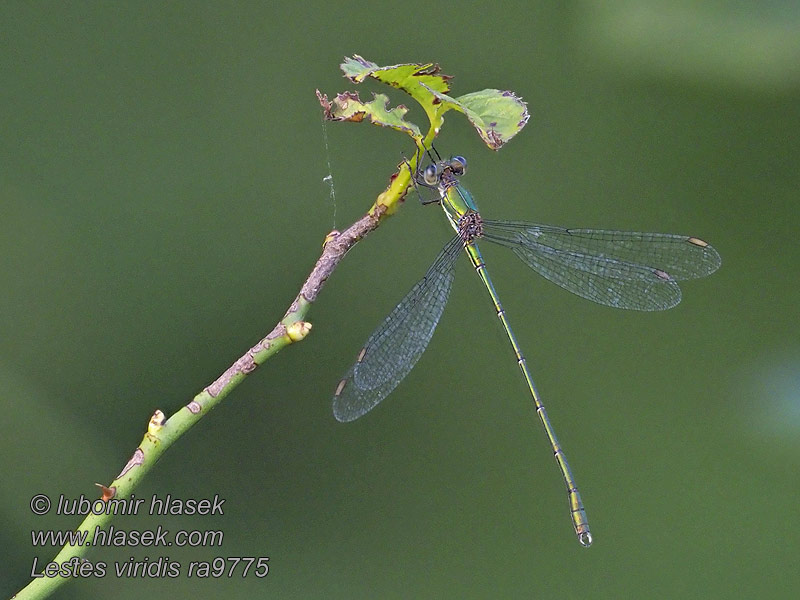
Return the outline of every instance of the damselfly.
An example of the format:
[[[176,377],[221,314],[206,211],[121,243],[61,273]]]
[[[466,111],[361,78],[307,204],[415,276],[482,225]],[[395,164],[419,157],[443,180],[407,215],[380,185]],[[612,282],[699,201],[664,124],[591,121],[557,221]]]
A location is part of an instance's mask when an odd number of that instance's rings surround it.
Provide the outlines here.
[[[509,248],[530,268],[572,293],[606,306],[644,311],[666,310],[677,305],[682,297],[678,281],[708,276],[721,265],[720,256],[712,246],[697,237],[668,234],[566,228],[523,222],[483,220],[473,197],[458,181],[466,169],[466,159],[456,156],[447,160],[438,160],[413,176],[417,184],[438,190],[437,199],[456,234],[444,247],[424,276],[401,301],[371,335],[337,388],[333,398],[333,413],[340,422],[352,421],[367,413],[392,392],[413,367],[429,343],[449,296],[457,257],[464,250],[489,294],[500,322],[510,342],[567,488],[570,514],[580,544],[590,546],[592,538],[582,500],[565,455],[555,433],[477,245],[477,240],[484,239]]]

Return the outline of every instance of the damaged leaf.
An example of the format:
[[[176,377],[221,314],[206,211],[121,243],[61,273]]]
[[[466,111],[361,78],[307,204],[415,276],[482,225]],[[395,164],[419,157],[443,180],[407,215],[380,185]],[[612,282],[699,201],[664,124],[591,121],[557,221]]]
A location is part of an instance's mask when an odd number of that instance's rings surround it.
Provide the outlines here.
[[[404,91],[415,99],[425,111],[433,128],[437,133],[442,124],[441,113],[438,106],[440,102],[435,93],[446,94],[450,89],[449,82],[453,77],[441,73],[438,64],[432,63],[408,63],[382,67],[355,54],[352,58],[346,58],[340,67],[346,77],[355,83],[361,83],[368,77]]]
[[[488,89],[463,95],[456,98],[450,97],[431,88],[430,92],[442,102],[441,112],[453,108],[465,114],[489,148],[497,150],[518,133],[526,124],[529,118],[526,103],[512,92],[493,89]]]
[[[526,104],[512,92],[490,89],[463,95],[456,98],[449,96],[451,76],[442,74],[437,63],[409,63],[382,67],[355,54],[352,58],[345,58],[340,67],[345,76],[356,84],[371,78],[406,92],[422,106],[430,122],[430,128],[424,140],[418,126],[404,119],[408,109],[402,105],[389,110],[387,96],[377,94],[371,102],[362,102],[356,93],[347,92],[339,95],[331,102],[317,90],[317,95],[325,110],[326,118],[336,120],[360,121],[369,116],[372,123],[403,131],[411,136],[420,149],[426,150],[443,125],[443,115],[449,110],[454,109],[464,114],[473,125],[486,144],[493,150],[498,150],[524,127],[529,117]]]
[[[422,135],[417,125],[403,119],[408,110],[403,104],[389,110],[388,106],[389,98],[383,94],[375,94],[373,100],[364,103],[357,93],[349,92],[339,94],[331,101],[322,93],[316,90],[317,96],[324,110],[326,119],[337,121],[349,121],[360,122],[367,116],[373,124],[391,128],[408,134],[417,141],[421,139]]]
[[[405,91],[416,98],[418,94],[424,97],[430,97],[428,93],[421,93],[420,84],[423,84],[432,90],[442,93],[446,93],[450,90],[448,81],[453,77],[441,74],[439,66],[434,63],[409,63],[382,67],[355,54],[352,58],[346,58],[340,67],[346,77],[355,83],[360,83],[369,77]]]

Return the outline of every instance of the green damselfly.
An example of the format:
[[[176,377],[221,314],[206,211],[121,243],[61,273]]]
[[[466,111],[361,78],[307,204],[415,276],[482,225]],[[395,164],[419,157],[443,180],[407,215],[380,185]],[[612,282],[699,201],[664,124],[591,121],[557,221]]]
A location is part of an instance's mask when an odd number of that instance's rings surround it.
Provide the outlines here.
[[[472,195],[458,182],[466,169],[466,159],[457,155],[447,160],[437,160],[413,176],[416,184],[438,190],[437,199],[456,234],[444,247],[424,276],[400,302],[372,334],[337,387],[333,399],[333,413],[339,421],[347,422],[361,417],[392,392],[413,367],[427,346],[440,319],[450,292],[456,260],[463,248],[491,297],[496,313],[509,340],[566,485],[574,530],[581,544],[589,547],[592,539],[581,497],[565,455],[557,438],[477,245],[477,239],[484,239],[509,248],[530,268],[572,293],[606,306],[644,311],[666,310],[677,305],[682,297],[677,281],[708,276],[722,264],[715,248],[699,238],[682,235],[565,228],[524,222],[482,220]]]

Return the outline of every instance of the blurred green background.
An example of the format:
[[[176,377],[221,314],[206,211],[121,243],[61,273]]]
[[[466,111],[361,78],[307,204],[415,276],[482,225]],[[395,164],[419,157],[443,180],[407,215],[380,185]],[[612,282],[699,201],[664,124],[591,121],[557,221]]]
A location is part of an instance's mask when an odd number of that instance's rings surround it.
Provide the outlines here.
[[[788,598],[799,588],[800,353],[797,196],[800,184],[800,7],[797,2],[614,2],[518,3],[501,1],[442,5],[412,1],[391,4],[141,3],[3,3],[0,7],[0,404],[4,415],[0,467],[0,595],[9,596],[28,582],[34,557],[47,562],[56,549],[31,547],[31,529],[76,527],[77,517],[34,517],[27,504],[35,493],[95,496],[94,482],[110,482],[130,456],[156,407],[171,415],[278,321],[318,256],[324,235],[362,215],[412,144],[399,133],[365,125],[330,123],[326,148],[315,87],[329,94],[355,88],[337,70],[343,56],[358,53],[379,64],[436,61],[453,79],[454,95],[491,87],[514,90],[528,102],[533,117],[523,132],[498,154],[486,149],[465,119],[451,112],[437,144],[441,153],[467,155],[471,166],[465,180],[486,216],[566,225],[686,233],[711,241],[723,256],[723,268],[711,278],[685,284],[683,304],[663,314],[633,314],[595,306],[537,277],[504,249],[485,248],[486,259],[581,487],[596,543],[581,549],[571,530],[562,482],[486,294],[464,259],[448,308],[427,353],[391,398],[362,420],[342,426],[330,415],[331,392],[369,333],[422,274],[450,233],[440,212],[409,200],[398,214],[349,253],[312,309],[313,334],[269,361],[167,454],[136,494],[226,498],[224,517],[148,517],[115,521],[121,528],[222,529],[225,543],[219,548],[92,550],[93,562],[167,557],[182,563],[222,556],[270,556],[267,579],[88,579],[61,589],[58,598],[138,597],[407,598]],[[329,156],[335,184],[335,210],[324,181]],[[365,83],[360,94],[386,89]]]

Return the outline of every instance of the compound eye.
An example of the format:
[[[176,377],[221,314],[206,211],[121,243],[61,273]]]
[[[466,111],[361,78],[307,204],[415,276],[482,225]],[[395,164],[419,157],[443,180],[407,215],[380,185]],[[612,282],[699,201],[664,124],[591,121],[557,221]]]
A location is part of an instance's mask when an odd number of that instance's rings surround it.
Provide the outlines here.
[[[450,164],[451,168],[455,174],[459,176],[464,174],[466,172],[467,164],[466,158],[462,156],[455,156],[451,158]]]
[[[433,186],[438,184],[440,177],[439,170],[437,167],[437,165],[431,164],[424,169],[423,174],[423,179],[426,184]]]

